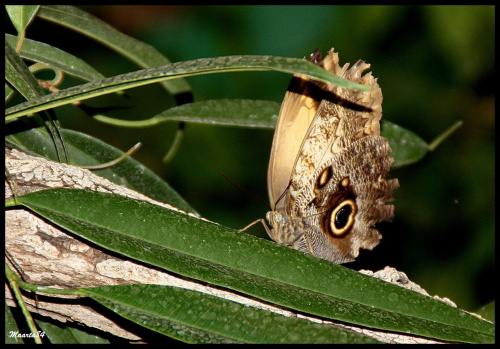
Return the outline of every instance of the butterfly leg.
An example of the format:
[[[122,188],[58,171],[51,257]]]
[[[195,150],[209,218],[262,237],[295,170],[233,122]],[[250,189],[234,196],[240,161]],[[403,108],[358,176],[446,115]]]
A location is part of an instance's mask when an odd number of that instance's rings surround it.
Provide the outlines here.
[[[252,222],[243,228],[238,230],[240,232],[242,232],[248,229],[254,225],[259,223],[260,221],[264,227],[269,236],[271,236],[271,231],[267,225],[264,219],[260,218]]]

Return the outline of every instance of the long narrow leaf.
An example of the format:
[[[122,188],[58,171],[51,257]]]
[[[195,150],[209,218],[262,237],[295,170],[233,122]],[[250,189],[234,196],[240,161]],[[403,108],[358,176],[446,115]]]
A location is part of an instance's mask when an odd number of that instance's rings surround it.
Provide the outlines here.
[[[143,68],[157,67],[171,63],[168,59],[153,47],[145,43],[120,32],[105,22],[86,12],[74,6],[56,5],[43,5],[38,15],[41,18],[52,22],[87,36],[99,42],[122,55]],[[178,79],[174,80],[161,82],[162,86],[179,101],[186,95],[191,95],[191,89],[187,82],[183,79]],[[189,103],[193,97],[188,97]]]
[[[231,289],[279,305],[323,317],[375,328],[452,341],[467,342],[494,342],[494,326],[463,311],[449,306],[437,300],[383,281],[379,280],[283,246],[186,215],[150,204],[133,200],[115,195],[77,190],[60,189],[35,192],[19,198],[20,203],[60,226],[98,245],[134,259],[192,278]]]
[[[109,93],[166,80],[204,74],[240,71],[277,71],[294,74],[301,74],[317,80],[327,82],[347,88],[362,90],[366,90],[370,87],[345,80],[308,61],[300,59],[269,56],[251,56],[228,56],[212,58],[205,58],[175,63],[158,67],[146,69],[72,87],[50,95],[45,96],[34,101],[29,101],[10,108],[6,110],[7,120],[39,111],[71,103],[78,100],[83,100]]]
[[[120,285],[105,287],[82,289],[81,293],[85,294],[126,318],[150,329],[176,339],[191,343],[304,343],[377,343],[373,339],[328,325],[317,324],[303,319],[286,317],[269,311],[250,307],[214,296],[187,289],[154,285]]]
[[[6,41],[5,44],[5,58],[6,80],[29,101],[39,97],[42,98],[45,92],[39,85],[37,80],[29,70],[20,57]],[[53,143],[56,148],[58,156],[58,160],[62,162],[67,162],[68,158],[63,139],[62,139],[60,126],[55,116],[54,111],[50,110],[40,114],[45,118],[35,116],[39,124],[45,123],[45,124],[51,135]]]
[[[209,125],[246,127],[253,128],[274,129],[279,111],[280,107],[279,103],[271,101],[243,99],[223,99],[219,100],[210,100],[186,104],[168,109],[160,113],[149,119],[136,121],[132,120],[125,120],[113,118],[102,115],[95,115],[94,118],[102,122],[118,126],[138,128],[143,127],[151,127],[166,122],[177,122],[182,121],[188,123],[193,123]]]
[[[18,54],[23,58],[35,62],[44,63],[53,67],[61,70],[69,75],[88,81],[104,79],[105,77],[89,65],[82,60],[66,52],[52,46],[43,43],[28,39],[25,39],[20,53]],[[17,37],[8,34],[5,34],[5,41],[14,47]]]
[[[44,321],[40,319],[36,319],[36,322],[39,328],[43,331],[45,336],[49,339],[51,344],[109,344],[109,340],[103,338],[95,335],[86,333],[75,328],[70,326],[57,326],[54,322],[50,322]]]
[[[93,116],[95,119],[108,124],[125,127],[151,127],[166,122],[178,122],[195,123],[207,125],[232,126],[251,128],[274,129],[281,104],[272,101],[241,99],[222,99],[220,100],[210,100],[186,104],[168,109],[147,120],[122,120],[100,115]],[[402,167],[420,161],[429,151],[427,143],[420,137],[414,133],[396,124],[383,120],[381,134],[388,139],[392,150],[391,156],[395,159],[393,166],[395,168]]]
[[[35,99],[41,96],[45,93],[38,83],[36,79],[26,66],[22,60],[7,41],[5,43],[5,77],[8,82],[20,93],[28,100]]]
[[[4,342],[6,344],[20,344],[24,343],[22,336],[10,335],[20,333],[20,330],[12,313],[11,308],[5,305],[4,310],[5,315],[4,316],[5,321],[4,326],[5,331]]]

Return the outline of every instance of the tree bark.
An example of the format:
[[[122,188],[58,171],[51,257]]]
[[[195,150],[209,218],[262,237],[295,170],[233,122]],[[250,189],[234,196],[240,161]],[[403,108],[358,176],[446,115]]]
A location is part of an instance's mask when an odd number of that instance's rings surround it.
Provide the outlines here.
[[[303,318],[312,321],[327,324],[366,335],[385,342],[394,343],[436,343],[440,342],[409,335],[379,331],[319,319],[283,309],[227,290],[190,281],[146,265],[133,261],[124,259],[72,235],[53,225],[26,209],[18,207],[6,210],[5,243],[7,265],[25,281],[37,285],[58,288],[75,288],[125,284],[155,284],[179,287],[194,290],[284,315]],[[52,188],[74,188],[113,193],[145,201],[171,209],[180,211],[173,206],[155,201],[148,197],[129,189],[117,185],[82,168],[58,163],[13,149],[6,149],[6,171],[5,194],[6,200],[13,197],[12,186],[18,196],[32,192]],[[102,308],[84,298],[51,294],[39,295],[38,300],[31,292],[23,292],[24,300],[31,312],[51,317],[59,321],[80,323],[132,341],[146,340],[131,329],[122,327],[125,322],[116,317],[102,313]],[[5,290],[6,301],[9,306],[17,306],[7,282]],[[394,279],[394,271],[391,271],[389,279]],[[410,288],[415,286],[401,285]]]

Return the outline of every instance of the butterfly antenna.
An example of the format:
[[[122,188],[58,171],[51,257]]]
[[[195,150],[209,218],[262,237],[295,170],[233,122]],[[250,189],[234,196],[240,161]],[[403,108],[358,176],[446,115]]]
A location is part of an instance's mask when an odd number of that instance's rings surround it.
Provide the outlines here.
[[[243,188],[237,184],[221,172],[219,172],[224,178],[240,190],[250,196],[254,198],[263,203],[267,207],[271,210],[272,210],[270,206],[263,200],[257,196]]]

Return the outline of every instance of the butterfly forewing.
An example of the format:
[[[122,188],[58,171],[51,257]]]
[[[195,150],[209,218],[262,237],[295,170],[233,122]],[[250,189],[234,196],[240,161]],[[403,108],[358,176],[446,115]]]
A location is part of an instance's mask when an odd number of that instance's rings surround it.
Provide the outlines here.
[[[286,190],[289,184],[292,171],[296,158],[309,126],[316,114],[319,102],[309,95],[309,84],[298,76],[294,76],[285,95],[276,124],[269,164],[267,181],[268,183],[268,192],[270,203],[273,208],[276,203],[282,207],[284,204],[284,200],[277,201]]]
[[[376,222],[390,219],[393,214],[393,206],[384,203],[393,199],[393,192],[398,186],[397,180],[384,180],[393,160],[390,156],[390,148],[386,139],[380,136],[380,128],[382,93],[376,80],[370,73],[362,75],[369,65],[360,60],[349,69],[349,64],[340,67],[337,54],[332,49],[323,61],[316,60],[318,65],[344,78],[370,86],[372,91],[358,92],[297,76],[293,77],[278,117],[268,171],[268,192],[273,210],[270,214],[270,236],[277,242],[337,263],[352,261],[359,253],[360,248],[371,249],[377,245],[382,235],[373,227]],[[274,207],[275,201],[284,194],[284,198]]]

